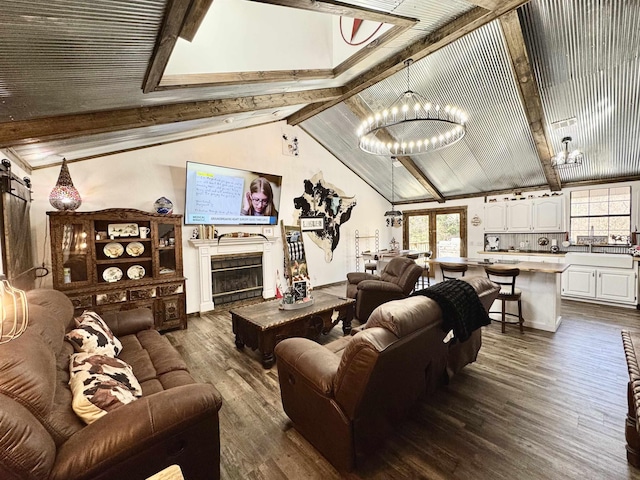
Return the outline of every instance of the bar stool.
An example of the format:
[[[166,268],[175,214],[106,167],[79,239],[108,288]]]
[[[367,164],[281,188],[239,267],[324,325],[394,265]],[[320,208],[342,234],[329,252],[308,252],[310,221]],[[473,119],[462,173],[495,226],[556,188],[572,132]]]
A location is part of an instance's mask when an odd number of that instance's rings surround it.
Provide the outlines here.
[[[366,262],[364,266],[365,272],[371,271],[370,272],[374,275],[377,269],[377,262]]]
[[[430,267],[428,261],[432,254],[431,250],[418,255],[418,258],[422,257],[422,265],[423,271],[420,277],[416,283],[415,289],[421,288],[425,288],[425,282],[427,287],[430,286]],[[426,282],[424,281],[426,277]]]
[[[501,289],[496,300],[501,300],[501,312],[493,311],[488,313],[501,313],[502,333],[505,333],[505,326],[507,323],[514,324],[519,324],[520,332],[524,333],[523,325],[524,321],[522,314],[521,291],[515,287],[516,279],[520,272],[519,268],[513,268],[507,269],[499,268],[485,267],[485,271],[489,280],[499,285]],[[515,314],[506,312],[506,301],[517,301],[518,307],[518,314]],[[517,317],[517,321],[506,321],[506,316]]]
[[[365,262],[364,266],[365,272],[371,271],[372,275],[373,273],[374,275],[377,269],[377,263],[378,257],[376,254],[373,261],[371,261]]]
[[[469,267],[465,264],[458,264],[440,263],[440,267],[442,274],[443,280],[451,280],[458,279],[465,276],[465,273]],[[461,275],[455,275],[459,273]]]

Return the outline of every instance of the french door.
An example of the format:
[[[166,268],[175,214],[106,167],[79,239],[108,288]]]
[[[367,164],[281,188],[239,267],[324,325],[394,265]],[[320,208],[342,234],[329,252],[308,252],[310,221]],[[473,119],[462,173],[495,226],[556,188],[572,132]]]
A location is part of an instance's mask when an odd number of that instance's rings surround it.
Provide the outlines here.
[[[454,257],[467,257],[467,207],[447,208],[410,211],[404,211],[403,228],[403,248],[427,252],[432,252],[431,258]]]

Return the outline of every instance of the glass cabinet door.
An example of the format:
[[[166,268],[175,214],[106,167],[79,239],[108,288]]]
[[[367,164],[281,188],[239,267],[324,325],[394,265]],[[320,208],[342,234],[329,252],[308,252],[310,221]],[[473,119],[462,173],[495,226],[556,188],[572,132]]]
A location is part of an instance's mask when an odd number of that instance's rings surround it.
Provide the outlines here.
[[[58,287],[64,288],[89,283],[91,279],[92,271],[91,257],[90,228],[89,223],[81,221],[77,222],[70,221],[69,223],[62,223],[56,231],[56,238],[54,240],[57,244],[56,255],[58,255],[56,270],[54,277]]]
[[[178,261],[176,252],[177,230],[177,224],[159,223],[157,225],[158,233],[157,237],[158,241],[157,249],[158,253],[158,273],[160,277],[167,276],[174,276],[178,274]]]

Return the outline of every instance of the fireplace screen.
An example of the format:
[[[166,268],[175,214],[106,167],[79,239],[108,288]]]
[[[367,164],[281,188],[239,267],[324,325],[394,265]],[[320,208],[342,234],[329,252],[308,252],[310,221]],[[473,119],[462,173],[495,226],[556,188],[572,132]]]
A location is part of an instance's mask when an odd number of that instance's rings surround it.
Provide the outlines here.
[[[262,296],[263,286],[262,281],[263,277],[262,254],[250,253],[248,254],[222,255],[211,257],[212,293],[214,304],[221,304]]]

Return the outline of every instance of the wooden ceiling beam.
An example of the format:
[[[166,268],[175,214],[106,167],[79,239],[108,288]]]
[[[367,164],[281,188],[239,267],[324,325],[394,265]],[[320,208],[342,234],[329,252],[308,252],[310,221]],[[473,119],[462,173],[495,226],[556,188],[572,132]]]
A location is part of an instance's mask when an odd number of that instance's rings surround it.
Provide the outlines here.
[[[494,11],[492,10],[497,10],[500,6],[502,2],[501,0],[465,0],[469,3],[478,7],[485,8],[483,9]]]
[[[436,201],[442,204],[445,200],[442,194],[427,177],[410,156],[396,156],[397,159],[407,170]],[[345,100],[345,103],[358,118],[368,118],[372,113],[368,106],[358,97],[351,97]],[[395,143],[396,139],[392,135],[387,129],[379,129],[376,136],[379,140],[385,143]]]
[[[249,0],[255,2],[310,11],[338,16],[342,16],[377,22],[386,23],[402,26],[412,26],[416,21],[415,19],[371,9],[363,7],[359,7],[332,0]]]
[[[180,33],[180,37],[190,42],[193,40],[213,1],[214,0],[192,0],[185,19],[184,20]]]
[[[330,69],[308,69],[306,70],[287,70],[240,72],[185,74],[164,75],[160,83],[155,90],[158,91],[180,88],[198,88],[212,86],[246,85],[258,83],[303,81],[334,78],[334,72]]]
[[[302,105],[319,101],[323,101],[340,96],[342,91],[339,87],[280,94],[272,94],[229,99],[223,99],[172,104],[79,114],[12,122],[0,123],[0,148],[43,141],[70,138],[88,135],[206,118],[296,105]]]
[[[526,48],[525,42],[517,12],[513,11],[501,17],[500,22],[506,42],[518,89],[540,162],[546,179],[552,191],[561,190],[561,183],[558,173],[551,165],[552,149],[545,128],[546,123],[539,90],[533,72]]]
[[[161,79],[175,45],[180,34],[192,0],[173,0],[168,3],[169,9],[166,14],[161,27],[142,86],[143,93],[148,93],[153,92],[158,85]]]
[[[530,0],[506,0],[499,3],[499,7],[492,11],[477,7],[464,14],[386,59],[345,85],[342,97],[326,102],[310,105],[291,115],[287,118],[287,122],[292,125],[296,125],[364,90],[405,68],[404,61],[410,58],[417,61],[441,49],[473,31],[528,2]]]
[[[335,78],[376,52],[418,23],[418,19],[401,16],[360,7],[356,7],[332,0],[321,1],[277,0],[249,0],[259,3],[282,7],[287,7],[337,16],[345,16],[392,25],[392,27],[332,69],[310,69],[240,72],[164,75],[164,71],[177,39],[174,35],[182,14],[178,7],[169,10],[159,36],[143,88],[144,93],[155,91],[194,87],[226,86],[239,84],[300,81]],[[213,0],[193,0],[182,22],[181,37],[191,41],[208,10]]]

